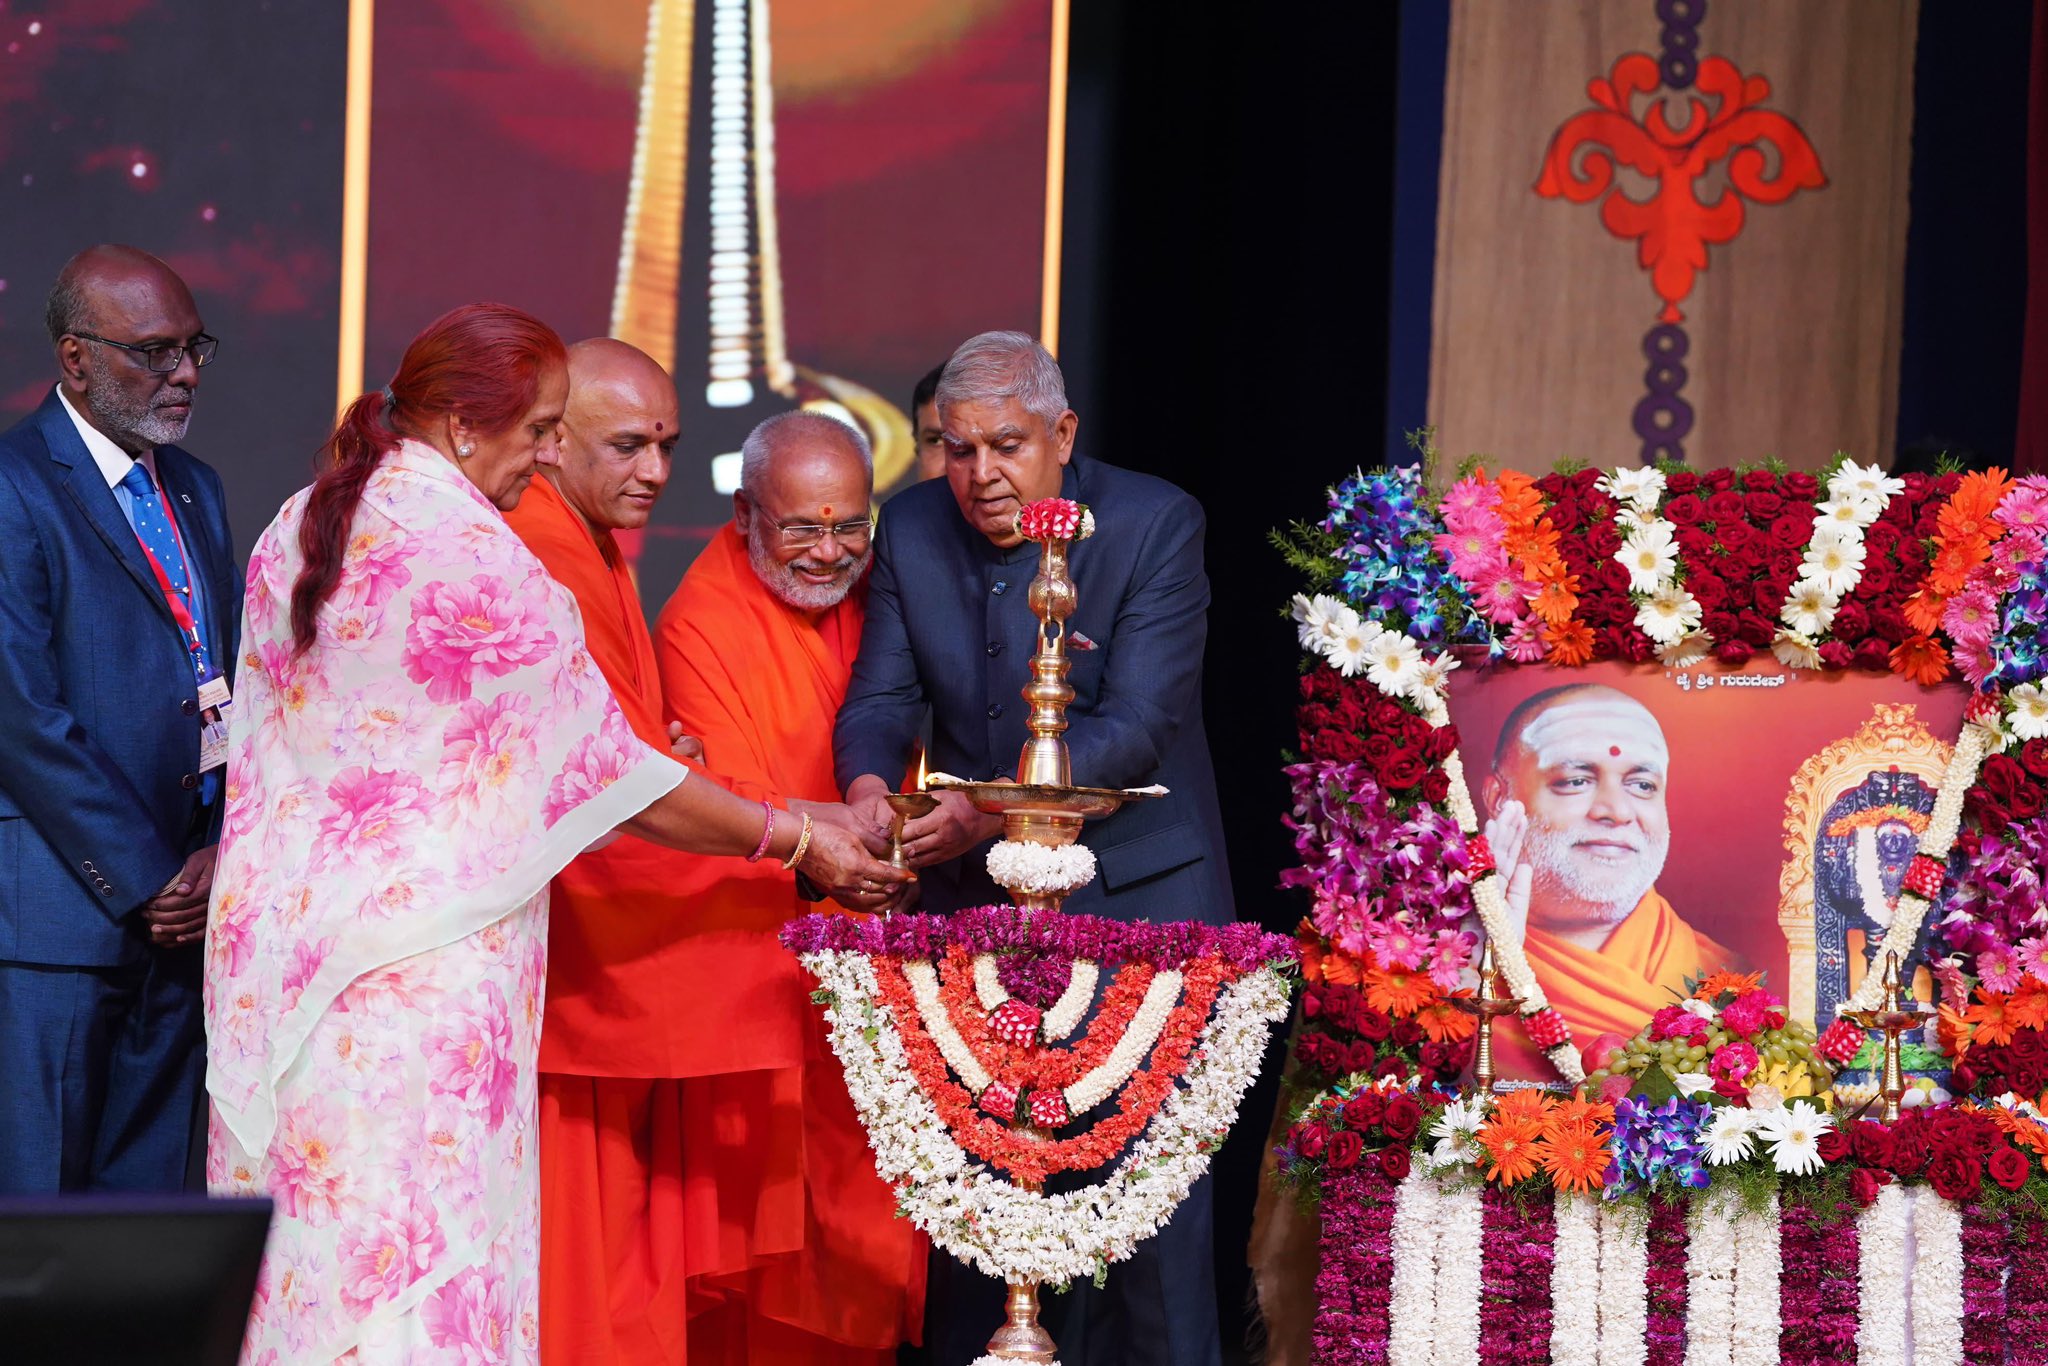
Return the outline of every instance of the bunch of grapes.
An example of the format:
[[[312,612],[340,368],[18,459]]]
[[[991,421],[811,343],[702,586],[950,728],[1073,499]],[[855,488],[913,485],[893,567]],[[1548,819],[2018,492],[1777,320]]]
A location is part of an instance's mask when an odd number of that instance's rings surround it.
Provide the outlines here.
[[[1718,1093],[1731,1099],[1730,1091],[1768,1083],[1784,1097],[1824,1094],[1832,1084],[1833,1073],[1814,1050],[1816,1035],[1804,1022],[1792,1021],[1742,1036],[1718,1019],[1706,1021],[1703,1037],[1655,1037],[1658,1031],[1654,1023],[1606,1054],[1587,1074],[1588,1095],[1602,1096],[1609,1078],[1626,1078],[1631,1091],[1654,1064],[1673,1080],[1683,1074],[1706,1075],[1723,1084]],[[1712,1062],[1725,1049],[1745,1043],[1754,1048],[1757,1056],[1753,1067],[1739,1075],[1716,1075]]]

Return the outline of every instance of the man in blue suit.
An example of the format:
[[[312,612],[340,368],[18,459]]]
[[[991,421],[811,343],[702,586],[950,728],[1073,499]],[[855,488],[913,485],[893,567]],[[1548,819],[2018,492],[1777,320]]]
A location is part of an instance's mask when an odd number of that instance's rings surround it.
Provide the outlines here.
[[[242,587],[218,475],[175,444],[186,433],[199,371],[216,352],[187,286],[161,260],[130,247],[90,247],[65,265],[49,297],[47,320],[60,370],[56,387],[36,411],[0,436],[0,730],[7,736],[0,771],[0,1051],[13,1075],[0,1097],[0,1193],[182,1189],[188,1181],[203,1058],[200,951],[222,809],[220,697],[238,650]]]
[[[1171,793],[1086,826],[1082,838],[1098,857],[1098,879],[1066,900],[1069,910],[1132,920],[1234,919],[1214,779],[1203,722],[1200,685],[1209,601],[1200,504],[1168,482],[1075,456],[1076,416],[1067,406],[1062,375],[1052,357],[1026,334],[999,331],[970,339],[948,361],[937,394],[947,450],[945,477],[909,488],[889,502],[877,537],[862,644],[835,731],[835,766],[848,803],[882,832],[891,818],[882,797],[899,783],[928,710],[931,768],[968,778],[1011,778],[1026,736],[1027,705],[1020,698],[1038,627],[1026,600],[1039,549],[1016,534],[1015,514],[1032,500],[1061,495],[1093,511],[1096,535],[1073,546],[1068,560],[1080,603],[1067,625],[1074,700],[1066,713],[1074,782],[1090,786],[1165,785]],[[1111,1271],[1104,1291],[1081,1285],[1045,1300],[1043,1318],[1068,1366],[1213,1366],[1221,1360],[1213,1280],[1210,1182],[1205,1177],[1167,1227]],[[904,830],[927,912],[1008,901],[983,867],[1001,818],[977,813],[957,794],[940,794],[938,809]],[[935,1250],[931,1267],[927,1335],[932,1360],[945,1366],[979,1356],[1002,1317],[1002,1287]]]

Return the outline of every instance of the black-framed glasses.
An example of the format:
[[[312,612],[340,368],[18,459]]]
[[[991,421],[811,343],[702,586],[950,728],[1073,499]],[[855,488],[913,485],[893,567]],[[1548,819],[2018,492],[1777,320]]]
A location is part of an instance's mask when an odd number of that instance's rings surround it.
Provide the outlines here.
[[[132,344],[81,331],[75,331],[69,334],[83,339],[113,346],[142,356],[148,369],[157,373],[175,372],[189,351],[196,367],[204,367],[213,360],[220,344],[218,339],[202,332],[187,343],[162,343],[146,346]]]
[[[776,523],[783,545],[791,549],[807,549],[820,543],[828,532],[840,543],[855,546],[864,545],[871,537],[874,527],[873,513],[862,518],[836,523],[829,526],[815,523]]]

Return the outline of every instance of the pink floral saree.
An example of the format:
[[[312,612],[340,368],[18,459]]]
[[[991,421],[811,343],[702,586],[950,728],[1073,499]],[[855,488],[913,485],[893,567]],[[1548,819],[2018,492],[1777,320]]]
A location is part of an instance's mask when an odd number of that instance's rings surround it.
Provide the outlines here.
[[[206,1007],[211,1115],[208,1179],[216,1193],[269,1193],[277,1205],[243,1360],[254,1364],[334,1360],[481,1363],[533,1361],[537,1349],[538,1193],[534,1138],[548,882],[572,857],[680,782],[686,770],[634,737],[588,652],[577,607],[461,473],[431,449],[408,442],[372,476],[352,527],[339,586],[321,614],[316,646],[294,660],[288,619],[304,493],[292,498],[261,537],[249,567],[244,654],[238,671],[224,830],[207,939]]]

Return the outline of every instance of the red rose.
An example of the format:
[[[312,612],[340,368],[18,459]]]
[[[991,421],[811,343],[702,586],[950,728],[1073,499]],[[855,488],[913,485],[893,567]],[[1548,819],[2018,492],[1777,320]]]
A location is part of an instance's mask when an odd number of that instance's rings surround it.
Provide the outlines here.
[[[1887,1166],[1896,1174],[1903,1177],[1917,1176],[1926,1168],[1929,1158],[1929,1151],[1924,1137],[1917,1127],[1902,1124],[1891,1134],[1891,1159]]]
[[[1728,520],[1717,524],[1717,535],[1722,546],[1730,552],[1742,551],[1751,546],[1758,538],[1757,532],[1745,522],[1738,520]],[[1737,498],[1733,493],[1716,497]]]
[[[2040,813],[2042,806],[2042,794],[2040,788],[2031,784],[2014,792],[2006,804],[2014,820],[2028,819]]]
[[[2025,742],[2019,752],[2019,762],[2028,773],[2036,777],[2048,777],[2048,740],[2033,739]]]
[[[1860,1205],[1866,1207],[1872,1204],[1884,1186],[1889,1184],[1889,1177],[1884,1173],[1867,1168],[1857,1168],[1852,1172],[1850,1180],[1850,1195]]]
[[[1739,634],[1739,619],[1735,613],[1727,611],[1716,611],[1710,610],[1704,616],[1702,625],[1704,630],[1717,641],[1732,638]]]
[[[1427,766],[1420,756],[1412,752],[1402,752],[1392,756],[1378,767],[1382,778],[1388,789],[1399,790],[1409,788],[1421,782]]]
[[[1909,632],[1908,624],[1900,610],[1889,606],[1883,606],[1870,611],[1871,631],[1891,645],[1895,645],[1904,640]]]
[[[1323,988],[1319,986],[1312,986],[1305,989],[1302,996],[1302,1012],[1304,1020],[1314,1020],[1323,1012]]]
[[[1714,651],[1715,657],[1723,663],[1733,666],[1740,666],[1749,660],[1754,652],[1751,646],[1744,640],[1738,638],[1730,640],[1724,640],[1717,644]]]
[[[1829,629],[1836,639],[1845,641],[1852,646],[1862,639],[1869,629],[1868,611],[1862,604],[1852,600],[1846,600],[1838,608]]]
[[[1811,500],[1816,496],[1819,490],[1819,482],[1813,474],[1802,471],[1792,471],[1783,476],[1780,486],[1785,496],[1792,499]]]
[[[2009,1145],[2002,1145],[1991,1154],[1988,1165],[1990,1176],[2006,1191],[2017,1191],[2027,1182],[2032,1166],[2021,1153]]]
[[[1655,647],[1646,635],[1638,629],[1625,629],[1622,633],[1619,652],[1621,657],[1632,663],[1645,663],[1653,656]]]
[[[1771,470],[1758,468],[1748,471],[1742,476],[1742,485],[1744,489],[1753,492],[1768,490],[1775,488],[1777,484],[1777,477]]]
[[[1705,516],[1716,524],[1718,530],[1725,531],[1724,523],[1733,523],[1742,519],[1743,507],[1740,495],[1725,489],[1708,496],[1705,506]]]
[[[1440,806],[1446,802],[1450,791],[1450,782],[1448,776],[1441,770],[1433,770],[1425,775],[1421,787],[1422,799],[1432,805]]]
[[[1423,755],[1430,763],[1440,763],[1456,750],[1459,742],[1459,735],[1455,726],[1448,724],[1434,728],[1424,739],[1420,748]]]
[[[1801,515],[1797,513],[1786,513],[1775,518],[1770,522],[1767,538],[1773,546],[1783,549],[1795,550],[1805,546],[1811,535],[1811,515]]]
[[[1687,470],[1673,472],[1666,477],[1666,487],[1669,493],[1675,496],[1692,494],[1699,487],[1699,478],[1695,472]]]
[[[1569,534],[1578,528],[1580,520],[1580,512],[1578,506],[1570,500],[1553,501],[1547,513],[1552,524],[1559,532]]]
[[[1831,1129],[1821,1134],[1817,1142],[1817,1151],[1823,1162],[1834,1163],[1842,1161],[1850,1155],[1852,1150],[1852,1143],[1849,1137],[1838,1129]]]
[[[1882,560],[1867,561],[1857,591],[1872,598],[1881,597],[1890,592],[1894,583],[1893,570]]]
[[[2006,803],[2017,792],[2030,785],[2026,772],[2022,765],[2007,755],[1999,754],[1988,757],[1980,767],[1979,782],[1992,796]]]
[[[1353,1023],[1354,1031],[1365,1039],[1376,1042],[1387,1039],[1390,1030],[1390,1023],[1388,1018],[1383,1012],[1366,1006],[1359,1011]]]
[[[1425,1037],[1421,1026],[1411,1019],[1402,1019],[1394,1022],[1391,1031],[1391,1041],[1398,1047],[1406,1048],[1413,1047],[1423,1041]]]
[[[2039,1029],[2023,1028],[2016,1031],[2008,1049],[2012,1058],[2021,1065],[2037,1067],[2048,1065],[2048,1038]]]
[[[1590,526],[1585,533],[1585,543],[1588,550],[1594,557],[1611,558],[1619,549],[1623,541],[1612,519],[1601,521]]]
[[[1769,646],[1777,631],[1774,623],[1759,613],[1745,612],[1740,615],[1739,636],[1755,650],[1761,650]]]
[[[1348,1073],[1365,1072],[1372,1068],[1378,1053],[1372,1043],[1360,1040],[1346,1046],[1345,1055],[1344,1071]]]
[[[1819,647],[1818,653],[1824,666],[1831,669],[1846,669],[1854,659],[1854,653],[1851,647],[1838,640],[1829,640]]]
[[[1390,1146],[1381,1150],[1378,1155],[1379,1165],[1384,1176],[1393,1181],[1402,1181],[1410,1174],[1411,1158],[1408,1148],[1400,1146]]]
[[[1925,570],[1929,562],[1929,554],[1926,544],[1918,539],[1902,540],[1896,548],[1895,555],[1903,569],[1917,574]]]
[[[1631,581],[1629,572],[1623,565],[1611,558],[1611,551],[1609,557],[1603,560],[1597,574],[1599,586],[1611,593],[1622,594],[1629,590]]]
[[[1857,667],[1879,672],[1888,672],[1891,643],[1879,636],[1871,636],[1861,640],[1855,647],[1853,661]]]
[[[1414,1137],[1419,1128],[1421,1113],[1419,1104],[1410,1096],[1403,1093],[1395,1095],[1388,1100],[1382,1123],[1383,1130],[1391,1139],[1404,1142]]]
[[[1325,1161],[1333,1169],[1348,1169],[1356,1164],[1363,1152],[1363,1140],[1359,1134],[1345,1130],[1331,1134],[1327,1142]]]
[[[1366,761],[1377,769],[1386,763],[1396,752],[1396,743],[1394,738],[1383,730],[1379,730],[1368,736],[1363,743],[1363,753]]]
[[[1704,508],[1700,499],[1690,492],[1670,499],[1664,510],[1664,518],[1677,527],[1687,527],[1695,525],[1703,519]]]
[[[1328,1126],[1319,1121],[1296,1126],[1295,1135],[1295,1148],[1304,1158],[1313,1159],[1320,1157],[1325,1150],[1330,1136]]]
[[[1982,1180],[1981,1166],[1973,1159],[1959,1152],[1949,1151],[1934,1158],[1928,1168],[1928,1180],[1938,1194],[1950,1201],[1961,1201],[1976,1191]]]
[[[1711,493],[1729,489],[1734,482],[1735,473],[1731,468],[1719,467],[1705,473],[1701,478],[1702,487]]]
[[[1777,492],[1766,489],[1747,493],[1744,498],[1745,515],[1758,522],[1767,522],[1778,517],[1784,509],[1784,500]]]
[[[1776,589],[1781,598],[1789,588],[1798,571],[1800,558],[1796,550],[1782,549],[1773,554],[1769,561],[1770,574],[1776,582]]]
[[[1354,1130],[1365,1131],[1380,1123],[1385,1111],[1385,1099],[1377,1093],[1368,1091],[1357,1094],[1343,1105],[1343,1115],[1345,1124]]]
[[[1397,1054],[1383,1059],[1373,1071],[1374,1079],[1405,1079],[1410,1071],[1406,1061]]]
[[[1366,711],[1371,728],[1376,731],[1393,732],[1399,729],[1409,714],[1406,710],[1393,701],[1382,696],[1377,696],[1367,706]]]
[[[1880,561],[1896,547],[1899,537],[1898,529],[1883,519],[1866,529],[1865,542],[1867,556],[1873,561]]]

